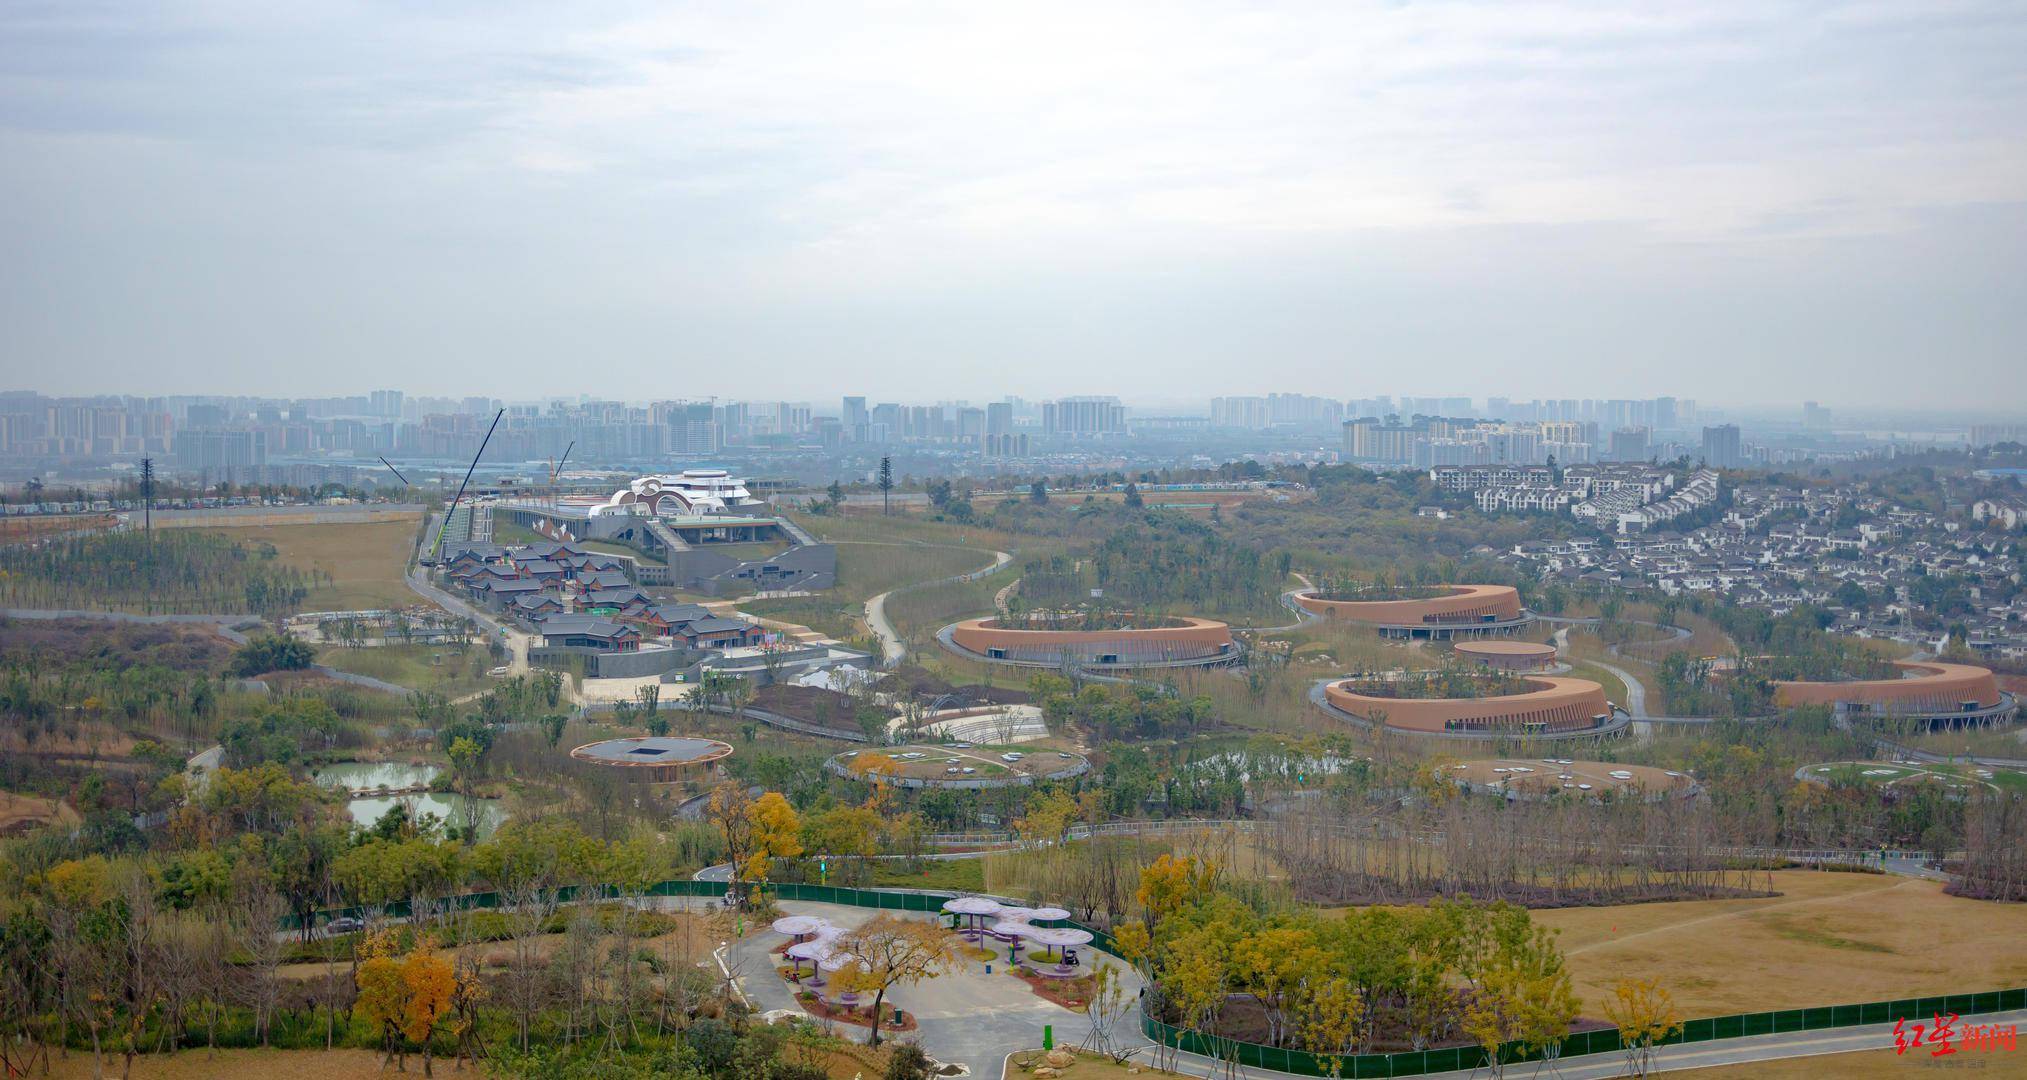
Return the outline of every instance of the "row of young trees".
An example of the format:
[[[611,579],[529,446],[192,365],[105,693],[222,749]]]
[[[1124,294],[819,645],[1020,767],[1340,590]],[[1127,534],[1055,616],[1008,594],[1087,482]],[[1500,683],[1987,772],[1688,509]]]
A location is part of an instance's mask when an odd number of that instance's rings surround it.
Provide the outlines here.
[[[319,571],[302,571],[279,561],[272,545],[251,545],[200,530],[164,530],[153,533],[115,532],[55,538],[43,542],[0,545],[0,606],[252,614],[275,620],[297,612],[311,590],[327,579]]]

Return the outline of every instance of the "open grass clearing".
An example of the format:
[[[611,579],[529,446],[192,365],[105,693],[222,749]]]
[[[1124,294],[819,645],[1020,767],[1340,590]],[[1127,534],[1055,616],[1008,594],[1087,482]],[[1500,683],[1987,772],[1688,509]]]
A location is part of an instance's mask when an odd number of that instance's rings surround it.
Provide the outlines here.
[[[413,605],[420,599],[405,584],[405,569],[417,535],[418,521],[293,525],[230,529],[220,534],[243,543],[273,544],[280,562],[329,577],[310,592],[303,605],[304,611],[385,609]]]
[[[494,684],[486,673],[494,664],[487,649],[478,645],[461,650],[455,646],[420,644],[396,644],[381,646],[354,648],[337,645],[320,645],[316,651],[317,661],[337,670],[366,676],[412,689],[454,696],[487,689]]]
[[[1614,907],[1535,911],[1535,922],[1557,930],[1585,1010],[1598,1012],[1621,976],[1654,977],[1670,991],[1685,1018],[2027,986],[2027,952],[2016,945],[2027,938],[2027,905],[1996,904],[1945,895],[1940,883],[1898,876],[1794,870],[1772,874],[1779,897],[1673,902]]]

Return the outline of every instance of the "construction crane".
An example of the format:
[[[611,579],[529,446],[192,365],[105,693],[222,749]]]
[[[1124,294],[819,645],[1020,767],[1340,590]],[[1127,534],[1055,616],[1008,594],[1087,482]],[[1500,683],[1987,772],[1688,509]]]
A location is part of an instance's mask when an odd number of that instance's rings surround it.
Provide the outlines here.
[[[447,507],[427,560],[433,562],[440,552],[441,546],[450,521],[476,467],[477,463],[504,413],[504,409],[500,409],[496,414],[451,502]]]
[[[574,440],[567,445],[561,458],[552,462],[549,480],[549,505],[551,510],[556,510],[558,503],[558,496],[557,483],[560,469],[567,461],[570,454],[574,448]]]

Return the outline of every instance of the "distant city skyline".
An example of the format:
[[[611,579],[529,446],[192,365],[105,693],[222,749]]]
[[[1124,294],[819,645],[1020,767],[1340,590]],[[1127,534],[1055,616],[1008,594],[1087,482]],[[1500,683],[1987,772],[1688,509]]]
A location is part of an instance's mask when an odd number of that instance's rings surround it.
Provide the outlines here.
[[[1518,4],[880,6],[498,5],[481,22],[399,7],[171,3],[149,6],[9,5],[0,23],[0,382],[68,395],[105,390],[316,395],[396,383],[417,394],[751,396],[761,380],[813,401],[849,393],[897,399],[1244,393],[1261,380],[1344,398],[1426,381],[1483,395],[1646,397],[1689,383],[1711,402],[1825,401],[1834,408],[1980,408],[2027,393],[2027,82],[2027,8],[2000,0],[1890,0],[1858,6],[1728,0],[1654,8]]]

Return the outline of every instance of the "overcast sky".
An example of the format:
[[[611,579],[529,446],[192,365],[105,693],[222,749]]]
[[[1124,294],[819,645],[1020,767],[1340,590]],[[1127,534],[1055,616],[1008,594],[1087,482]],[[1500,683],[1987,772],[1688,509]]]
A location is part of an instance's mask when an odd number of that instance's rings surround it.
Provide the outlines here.
[[[1282,389],[1350,396],[1400,392],[1605,397],[1673,393],[1707,400],[2023,408],[2027,384],[2027,6],[2018,0],[1617,4],[843,4],[167,3],[4,0],[0,14],[0,386],[56,392],[469,393],[827,400],[844,391],[900,400],[1111,393],[1142,400]]]

